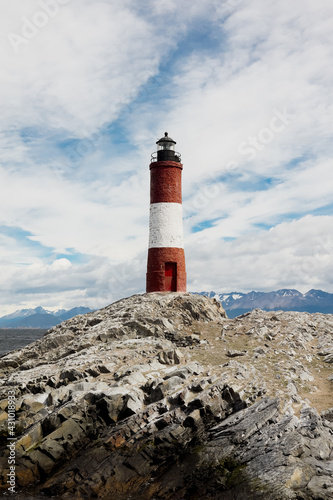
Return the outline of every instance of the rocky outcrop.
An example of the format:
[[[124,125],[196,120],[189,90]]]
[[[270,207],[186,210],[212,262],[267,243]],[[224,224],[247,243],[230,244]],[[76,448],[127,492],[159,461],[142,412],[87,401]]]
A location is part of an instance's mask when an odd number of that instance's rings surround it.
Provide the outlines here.
[[[15,394],[15,465],[17,498],[37,497],[120,499],[256,499],[333,499],[333,412],[332,389],[333,317],[318,314],[253,311],[232,320],[228,319],[218,301],[197,295],[174,293],[166,294],[154,293],[130,297],[96,312],[73,318],[48,331],[42,339],[21,350],[0,358],[0,434],[2,442],[0,465],[3,493],[7,490],[8,459],[11,452],[8,446],[8,415],[13,409],[8,403],[8,394]]]

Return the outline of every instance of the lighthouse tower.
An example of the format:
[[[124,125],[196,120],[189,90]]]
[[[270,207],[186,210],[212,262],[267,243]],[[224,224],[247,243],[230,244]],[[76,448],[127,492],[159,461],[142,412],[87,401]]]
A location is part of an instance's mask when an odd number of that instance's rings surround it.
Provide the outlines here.
[[[186,292],[186,281],[185,258],[183,240],[182,209],[182,197],[181,180],[183,167],[180,158],[180,154],[175,152],[175,141],[168,136],[167,131],[164,137],[157,141],[157,153],[152,154],[152,161],[150,165],[150,209],[149,232],[149,243],[146,288],[146,292]]]

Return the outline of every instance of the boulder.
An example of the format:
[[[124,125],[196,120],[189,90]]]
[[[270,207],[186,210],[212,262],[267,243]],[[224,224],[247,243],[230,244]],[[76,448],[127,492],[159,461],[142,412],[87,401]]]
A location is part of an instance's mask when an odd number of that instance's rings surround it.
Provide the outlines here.
[[[233,358],[236,357],[245,356],[246,354],[246,352],[245,351],[229,350],[228,349],[226,356]]]
[[[333,408],[329,408],[329,409],[322,411],[321,415],[322,417],[330,422],[333,422]]]

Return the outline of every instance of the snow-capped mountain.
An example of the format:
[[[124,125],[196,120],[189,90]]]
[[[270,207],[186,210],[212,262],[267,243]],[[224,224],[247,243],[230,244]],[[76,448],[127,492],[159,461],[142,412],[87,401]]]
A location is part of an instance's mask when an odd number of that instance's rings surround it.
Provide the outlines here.
[[[200,294],[215,298],[221,302],[227,313],[230,318],[234,317],[256,308],[264,310],[290,310],[313,313],[317,312],[322,313],[333,313],[333,294],[319,290],[313,289],[304,294],[294,289],[282,289],[277,291],[267,292],[258,292],[252,291],[248,293],[234,292],[228,293],[202,292]]]
[[[69,310],[61,309],[57,311],[53,311],[47,310],[40,306],[39,306],[34,309],[26,309],[18,310],[10,314],[0,317],[0,328],[50,328],[60,323],[77,315],[87,313],[92,311],[92,309],[85,307],[76,307]]]

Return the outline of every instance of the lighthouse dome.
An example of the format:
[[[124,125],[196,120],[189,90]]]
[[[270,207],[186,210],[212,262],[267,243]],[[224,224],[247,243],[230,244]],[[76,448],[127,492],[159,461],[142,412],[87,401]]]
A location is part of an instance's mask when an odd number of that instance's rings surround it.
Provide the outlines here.
[[[172,149],[172,145],[174,145],[177,143],[172,138],[168,136],[168,132],[165,132],[164,136],[155,143],[162,147],[160,148],[163,149]],[[173,147],[174,149],[174,146]]]

